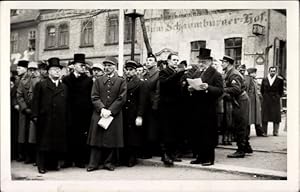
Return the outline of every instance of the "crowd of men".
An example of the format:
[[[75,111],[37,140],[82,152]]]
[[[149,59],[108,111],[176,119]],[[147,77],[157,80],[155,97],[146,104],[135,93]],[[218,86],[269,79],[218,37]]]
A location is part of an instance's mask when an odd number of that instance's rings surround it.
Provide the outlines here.
[[[236,69],[234,59],[228,56],[223,56],[221,73],[218,69],[210,49],[200,48],[197,64],[189,64],[185,61],[180,62],[179,56],[171,53],[165,61],[158,61],[153,53],[148,54],[144,65],[132,60],[126,61],[124,67],[124,77],[119,76],[116,70],[118,65],[117,58],[107,56],[102,64],[94,63],[91,67],[87,64],[84,53],[74,54],[74,60],[67,66],[62,66],[59,58],[55,57],[48,59],[47,63],[19,60],[16,69],[11,69],[11,123],[12,159],[37,166],[39,173],[45,173],[49,170],[57,170],[74,166],[92,171],[103,168],[112,171],[118,166],[124,165],[131,167],[138,163],[138,158],[148,159],[158,155],[166,166],[173,166],[175,162],[180,162],[182,157],[187,154],[193,154],[194,159],[190,163],[205,166],[213,165],[215,161],[215,149],[219,141],[219,133],[222,133],[222,144],[230,145],[232,141],[236,141],[238,148],[233,154],[229,154],[228,158],[244,158],[245,154],[253,152],[249,141],[250,125],[255,124],[257,136],[267,136],[267,125],[269,121],[274,123],[273,135],[277,137],[280,120],[280,98],[283,94],[283,79],[276,74],[276,67],[270,67],[268,76],[262,82],[261,87],[258,87],[255,68],[248,68],[248,75],[243,74],[243,69]]]

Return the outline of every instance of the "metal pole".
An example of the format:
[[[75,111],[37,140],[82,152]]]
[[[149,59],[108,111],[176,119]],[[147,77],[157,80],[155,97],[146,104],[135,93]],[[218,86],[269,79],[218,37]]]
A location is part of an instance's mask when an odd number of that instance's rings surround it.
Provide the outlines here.
[[[124,49],[124,13],[123,9],[120,9],[119,12],[119,52],[118,69],[118,74],[121,76],[123,76],[123,67],[124,61],[123,63]]]
[[[132,31],[131,46],[131,60],[134,60],[135,44],[135,24],[136,18],[134,15],[132,18]]]

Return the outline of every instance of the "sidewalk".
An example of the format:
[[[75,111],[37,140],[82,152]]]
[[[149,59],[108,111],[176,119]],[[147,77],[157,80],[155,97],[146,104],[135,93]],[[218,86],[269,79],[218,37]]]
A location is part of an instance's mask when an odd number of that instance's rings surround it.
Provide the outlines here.
[[[184,158],[182,162],[176,163],[175,162],[175,166],[184,167],[188,167],[198,169],[214,171],[231,172],[229,173],[246,174],[255,176],[266,176],[272,179],[287,179],[287,133],[284,129],[285,114],[283,115],[282,120],[279,131],[279,136],[276,137],[272,135],[273,127],[272,123],[269,123],[268,128],[268,137],[257,137],[255,131],[254,127],[251,127],[250,140],[254,153],[246,156],[245,158],[231,159],[233,158],[227,158],[227,155],[235,151],[236,147],[235,143],[231,146],[219,145],[216,150],[216,157],[215,164],[211,166],[205,167],[198,165],[190,165],[191,158]],[[141,163],[148,165],[164,166],[159,157],[156,157],[151,159],[141,160]]]

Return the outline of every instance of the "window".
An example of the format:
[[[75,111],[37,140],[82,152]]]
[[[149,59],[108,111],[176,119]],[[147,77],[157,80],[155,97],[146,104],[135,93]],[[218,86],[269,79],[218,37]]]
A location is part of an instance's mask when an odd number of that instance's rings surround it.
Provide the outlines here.
[[[34,51],[35,50],[36,42],[36,31],[34,30],[30,31],[29,30],[28,39],[29,42],[28,43],[29,50],[33,50]]]
[[[12,33],[11,34],[11,53],[16,53],[18,48],[18,33],[14,32]]]
[[[68,47],[69,39],[69,29],[67,24],[62,24],[60,25],[58,31],[59,29],[58,43],[58,47]]]
[[[56,30],[55,26],[48,26],[47,29],[46,44],[46,48],[55,48],[56,46]]]
[[[191,42],[191,58],[190,62],[191,64],[195,64],[199,62],[198,61],[197,57],[199,54],[200,47],[201,48],[205,48],[206,46],[206,41],[202,40],[198,41],[195,41]]]
[[[225,39],[225,55],[227,55],[235,59],[235,63],[236,65],[240,65],[241,63],[241,58],[242,42],[242,38],[228,38],[230,39]]]
[[[19,13],[19,11],[15,9],[12,9],[11,12],[11,16],[17,16]]]
[[[83,22],[82,21],[81,34],[81,46],[93,46],[93,21],[94,20],[90,19],[88,20],[87,20]]]
[[[107,26],[106,43],[109,44],[114,44],[119,42],[119,24],[117,15],[113,15],[115,16],[110,16],[107,21]],[[124,21],[124,42],[129,42],[131,41],[132,33],[132,21],[130,17],[125,16]]]

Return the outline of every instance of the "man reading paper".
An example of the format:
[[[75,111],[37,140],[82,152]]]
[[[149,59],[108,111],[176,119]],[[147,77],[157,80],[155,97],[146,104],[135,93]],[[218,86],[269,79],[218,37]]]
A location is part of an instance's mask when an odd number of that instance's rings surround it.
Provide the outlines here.
[[[213,165],[215,158],[215,154],[214,150],[218,142],[217,125],[217,117],[216,106],[218,97],[222,95],[223,91],[223,82],[222,77],[220,73],[216,71],[216,69],[211,66],[213,59],[210,55],[211,49],[200,48],[199,63],[196,69],[189,71],[186,75],[188,84],[187,88],[190,93],[191,104],[190,108],[192,112],[191,115],[191,119],[192,123],[189,124],[193,127],[191,131],[192,146],[197,159],[190,162],[192,164],[202,164],[202,166],[206,166]]]

